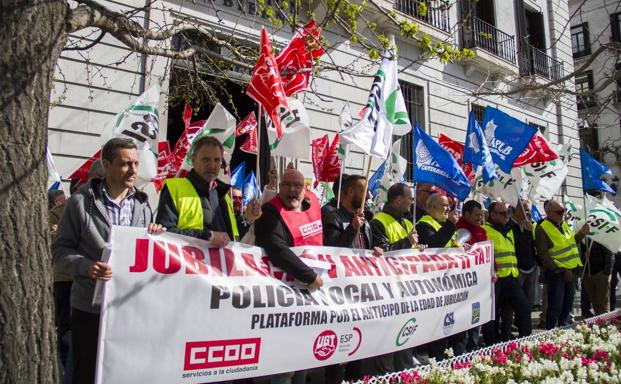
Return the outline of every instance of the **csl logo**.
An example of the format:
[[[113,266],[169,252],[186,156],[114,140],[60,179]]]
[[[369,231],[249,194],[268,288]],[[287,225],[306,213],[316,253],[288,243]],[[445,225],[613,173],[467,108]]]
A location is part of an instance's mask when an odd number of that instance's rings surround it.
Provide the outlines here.
[[[448,335],[451,331],[455,323],[454,316],[454,312],[450,312],[445,315],[443,325],[443,331],[445,335]]]
[[[475,302],[473,303],[472,304],[472,313],[471,324],[475,324],[479,322],[480,320],[480,304],[479,302]]]
[[[326,360],[331,357],[334,353],[336,349],[337,345],[337,336],[334,332],[330,330],[326,330],[319,334],[314,343],[313,347],[313,351],[314,357],[318,360],[322,361]]]
[[[257,364],[259,360],[261,338],[247,338],[245,339],[238,339],[207,341],[187,342],[185,348],[184,370],[193,370],[235,366],[242,365]]]
[[[400,347],[409,341],[410,336],[415,332],[418,327],[416,323],[416,319],[414,317],[410,319],[403,325],[398,334],[395,342],[396,346]]]

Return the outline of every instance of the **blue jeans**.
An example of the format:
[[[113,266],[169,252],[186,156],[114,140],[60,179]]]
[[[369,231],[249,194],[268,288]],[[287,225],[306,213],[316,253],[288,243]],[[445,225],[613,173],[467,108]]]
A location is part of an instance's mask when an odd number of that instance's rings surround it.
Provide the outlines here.
[[[563,326],[568,325],[570,313],[573,307],[573,304],[575,292],[575,284],[574,280],[570,281],[565,280],[562,273],[555,273],[546,271],[546,278],[548,286],[548,303],[546,325],[546,329],[552,329],[558,326]]]

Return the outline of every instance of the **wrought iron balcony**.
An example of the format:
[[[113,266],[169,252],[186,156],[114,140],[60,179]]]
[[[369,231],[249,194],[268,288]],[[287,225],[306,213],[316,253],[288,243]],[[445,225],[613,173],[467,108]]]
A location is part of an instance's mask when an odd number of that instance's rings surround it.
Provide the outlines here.
[[[586,109],[588,108],[592,108],[598,105],[598,103],[596,95],[589,95],[587,96],[578,96],[576,97],[577,109],[580,110]]]
[[[450,28],[449,9],[447,2],[439,0],[429,0],[425,1],[415,0],[395,0],[394,8],[399,11],[409,15],[423,22],[446,32],[449,32]],[[426,12],[419,12],[421,7],[426,8]]]
[[[466,21],[461,29],[462,35],[462,43],[465,48],[480,48],[506,60],[514,64],[516,63],[516,59],[515,38],[498,29],[494,26],[476,17],[471,17],[470,20]]]
[[[555,59],[548,55],[543,51],[530,45],[519,53],[519,62],[520,72],[521,76],[536,75],[552,80],[557,80],[565,76],[563,63]]]

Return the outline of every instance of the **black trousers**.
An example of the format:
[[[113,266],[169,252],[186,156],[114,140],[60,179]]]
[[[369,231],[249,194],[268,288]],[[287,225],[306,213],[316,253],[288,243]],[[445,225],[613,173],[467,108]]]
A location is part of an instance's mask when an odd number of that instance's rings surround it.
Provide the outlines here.
[[[485,341],[488,345],[498,340],[499,324],[499,320],[502,308],[506,306],[512,307],[516,317],[516,322],[520,337],[526,336],[532,334],[531,306],[522,288],[519,283],[517,278],[510,276],[499,278],[495,284],[496,321],[488,323],[483,326],[483,333]]]
[[[72,281],[53,282],[53,288],[55,307],[55,322],[57,333],[58,350],[63,369],[65,368],[69,350],[69,340],[64,340],[63,336],[70,330],[71,320],[71,315],[70,296]]]
[[[95,379],[95,375],[100,315],[85,312],[72,308],[71,324],[72,334],[72,348],[74,369],[73,376],[73,384],[87,384],[94,383]]]

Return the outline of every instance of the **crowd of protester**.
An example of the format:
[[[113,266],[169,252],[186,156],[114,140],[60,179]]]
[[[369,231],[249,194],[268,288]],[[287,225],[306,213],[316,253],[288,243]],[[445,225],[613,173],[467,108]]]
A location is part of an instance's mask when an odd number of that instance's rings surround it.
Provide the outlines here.
[[[501,341],[532,334],[532,309],[542,309],[541,327],[549,329],[570,324],[576,287],[581,286],[581,315],[601,314],[615,308],[615,292],[621,267],[621,258],[597,243],[586,246],[581,243],[590,230],[586,224],[574,234],[565,220],[565,208],[558,201],[547,201],[544,207],[546,218],[537,223],[532,222],[528,201],[521,201],[515,208],[495,201],[486,208],[474,199],[460,204],[431,184],[418,184],[415,190],[404,182],[392,185],[387,192],[387,200],[375,215],[368,207],[367,179],[359,175],[344,175],[332,185],[336,198],[322,206],[316,196],[305,188],[304,175],[290,165],[280,176],[273,168],[260,200],[254,199],[244,206],[242,192],[218,179],[224,161],[222,144],[212,137],[203,137],[192,144],[192,169],[186,177],[170,179],[164,183],[155,215],[146,195],[134,186],[139,165],[136,147],[131,140],[113,138],[103,147],[101,160],[95,163],[87,183],[75,189],[68,201],[61,191],[49,191],[50,231],[53,238],[54,290],[59,354],[66,383],[94,383],[99,326],[100,306],[93,303],[95,283],[113,278],[113,270],[101,259],[112,225],[144,227],[153,235],[166,231],[206,240],[216,247],[223,247],[233,240],[262,247],[272,263],[312,289],[323,286],[322,278],[291,251],[292,246],[320,245],[370,250],[377,258],[391,250],[460,247],[467,249],[475,243],[489,240],[493,242],[495,261],[494,275],[496,320],[477,328],[420,346],[345,364],[339,364],[305,371],[284,373],[246,381],[261,383],[334,383],[408,369],[428,358],[444,359],[448,348],[459,354]],[[456,241],[457,231],[466,231],[471,235],[464,245]],[[301,226],[319,223],[319,230],[301,231]]]

